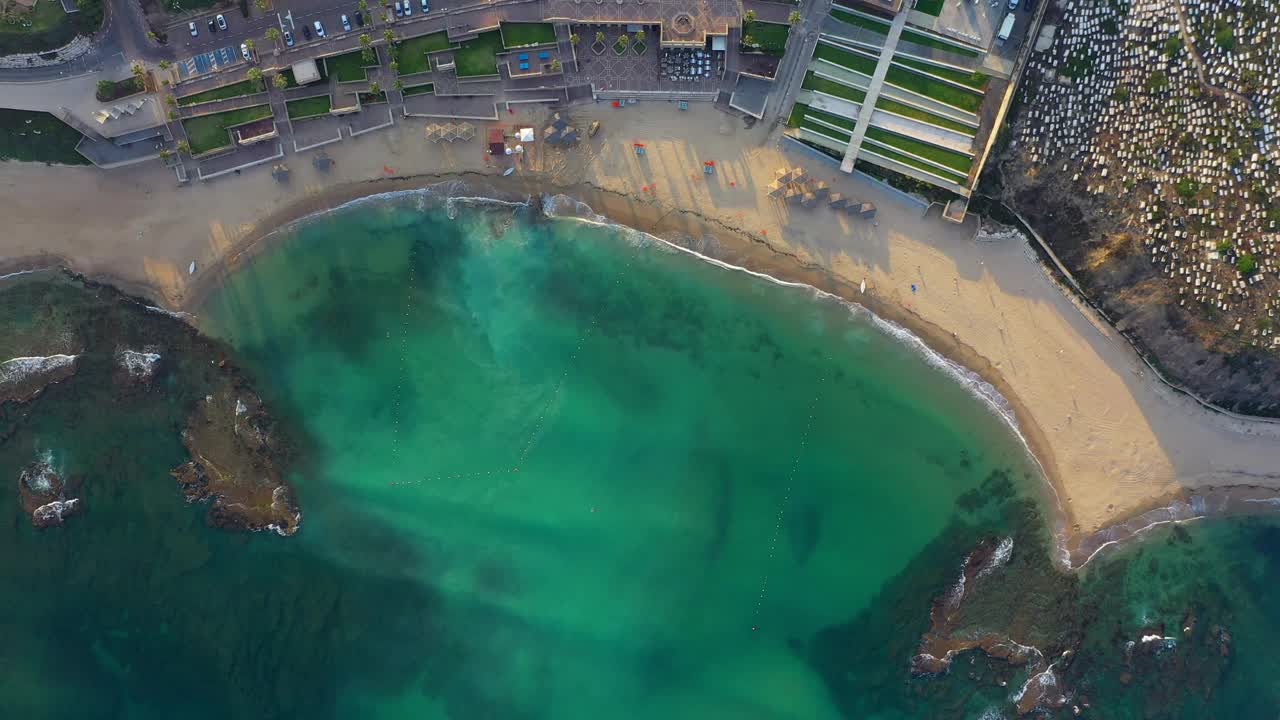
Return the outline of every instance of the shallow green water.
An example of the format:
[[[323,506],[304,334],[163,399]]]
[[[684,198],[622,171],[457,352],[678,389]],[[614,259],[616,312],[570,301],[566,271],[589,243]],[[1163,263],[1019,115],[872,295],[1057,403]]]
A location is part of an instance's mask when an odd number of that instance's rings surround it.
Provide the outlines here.
[[[1266,522],[1217,523],[1154,535],[1152,541],[1100,559],[1081,583],[1053,570],[1033,467],[1013,433],[973,395],[914,351],[837,303],[716,267],[613,229],[505,210],[462,211],[455,220],[410,198],[368,203],[306,222],[230,280],[199,314],[202,327],[232,344],[277,416],[295,427],[306,460],[294,477],[305,520],[294,538],[230,534],[204,528],[200,508],[184,506],[167,470],[185,459],[176,435],[178,391],[139,410],[112,404],[88,384],[52,387],[24,417],[7,410],[0,471],[10,478],[35,455],[50,450],[63,473],[85,475],[86,514],[55,530],[33,531],[8,494],[0,598],[18,599],[0,618],[0,703],[33,717],[667,718],[866,718],[1007,717],[1026,671],[964,655],[946,677],[913,679],[907,670],[935,598],[952,585],[965,555],[982,536],[1014,537],[1009,564],[971,588],[984,625],[1018,628],[1020,641],[1079,650],[1063,673],[1102,717],[1262,717],[1279,702],[1268,646],[1280,619],[1259,597],[1280,587],[1280,530]],[[1163,621],[1172,636],[1194,607],[1204,629],[1170,652],[1126,662],[1123,644]],[[1216,623],[1236,637],[1226,661],[1206,637]]]

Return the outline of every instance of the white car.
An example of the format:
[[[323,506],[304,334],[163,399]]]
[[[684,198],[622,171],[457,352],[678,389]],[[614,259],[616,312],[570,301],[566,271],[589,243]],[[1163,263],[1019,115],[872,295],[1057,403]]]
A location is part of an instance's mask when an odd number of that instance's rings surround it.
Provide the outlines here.
[[[223,15],[221,14],[217,14],[215,19],[217,25],[220,30],[227,30],[228,25]]]
[[[194,37],[198,36],[198,30],[196,24],[193,22],[189,22],[188,27],[189,27],[190,35]]]
[[[421,0],[421,9],[424,14],[429,13],[429,6],[427,0]]]
[[[293,37],[289,31],[284,31],[283,36],[284,40],[287,47],[293,47],[294,43]]]
[[[404,13],[403,7],[402,3],[397,0],[394,4],[394,9],[396,17],[402,17]]]
[[[313,26],[317,35],[321,38],[325,38],[326,34],[322,24],[319,20],[313,22]]]
[[[341,24],[344,30],[350,32],[352,29],[350,22],[346,14],[342,14],[340,18]]]
[[[406,17],[411,16],[412,12],[412,0],[405,0],[404,5],[404,14]]]
[[[240,48],[242,55],[247,62],[252,62],[252,58],[253,59],[248,46],[246,43],[242,43]]]

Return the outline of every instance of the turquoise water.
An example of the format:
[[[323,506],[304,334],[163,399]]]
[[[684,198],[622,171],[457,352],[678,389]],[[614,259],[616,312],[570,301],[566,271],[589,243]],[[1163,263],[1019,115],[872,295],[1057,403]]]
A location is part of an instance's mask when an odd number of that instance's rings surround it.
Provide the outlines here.
[[[63,474],[83,477],[86,513],[58,529],[35,532],[14,508],[1,532],[0,597],[18,599],[1,617],[0,704],[33,717],[503,718],[1007,718],[1026,671],[970,653],[944,677],[912,678],[908,670],[935,598],[952,587],[966,554],[983,537],[1012,538],[1009,563],[970,587],[973,622],[1043,648],[1049,660],[1071,647],[1075,658],[1056,665],[1094,717],[1272,717],[1279,701],[1268,645],[1280,620],[1263,598],[1280,586],[1280,527],[1259,519],[1180,528],[1096,561],[1083,577],[1058,573],[1039,502],[1040,477],[1014,433],[967,388],[865,317],[836,302],[719,268],[619,229],[544,218],[522,208],[461,209],[455,217],[412,196],[369,202],[304,222],[230,280],[198,313],[201,328],[230,344],[278,419],[292,427],[302,462],[293,470],[304,526],[293,538],[226,533],[204,527],[202,508],[184,505],[167,469],[186,460],[176,432],[193,391],[171,386],[141,398],[113,396],[90,367],[25,408],[0,407],[0,471],[12,477],[39,452],[52,452]],[[1124,642],[1162,623],[1176,635],[1192,611],[1198,622],[1165,652],[1125,655]],[[1221,655],[1222,628],[1231,628],[1230,653]],[[10,295],[0,309],[38,300]]]

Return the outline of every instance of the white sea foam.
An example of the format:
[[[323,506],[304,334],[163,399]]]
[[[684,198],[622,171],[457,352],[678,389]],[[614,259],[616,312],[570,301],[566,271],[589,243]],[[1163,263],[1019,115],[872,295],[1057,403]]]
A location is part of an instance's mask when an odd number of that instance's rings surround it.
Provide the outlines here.
[[[49,356],[15,357],[0,364],[0,386],[23,381],[37,375],[55,371],[69,365],[73,365],[77,359],[76,355],[57,354]]]
[[[1006,716],[995,706],[989,706],[978,716],[977,720],[1006,720]]]
[[[194,315],[186,312],[178,311],[173,311],[158,307],[159,306],[143,305],[144,309],[151,312],[168,316],[177,319],[185,321],[194,318]]]
[[[988,562],[978,574],[977,577],[983,577],[1006,564],[1011,556],[1014,544],[1012,537],[1006,537],[1001,539]]]
[[[162,355],[152,352],[143,352],[126,349],[119,352],[117,357],[119,365],[133,377],[146,378],[154,374],[156,366]]]
[[[16,271],[6,274],[0,275],[0,281],[35,273],[42,272],[50,268],[37,268],[35,269],[29,269]]]
[[[76,498],[64,500],[56,500],[38,507],[31,513],[34,520],[43,524],[56,519],[59,523],[66,514],[75,510],[80,501]]]

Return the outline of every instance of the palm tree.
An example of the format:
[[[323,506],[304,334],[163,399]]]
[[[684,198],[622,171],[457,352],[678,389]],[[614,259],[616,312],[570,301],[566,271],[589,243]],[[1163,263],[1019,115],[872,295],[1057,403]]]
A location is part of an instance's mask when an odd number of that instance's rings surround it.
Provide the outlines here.
[[[625,47],[629,41],[629,36],[625,33],[619,36],[618,41],[621,45]]]
[[[260,68],[256,67],[248,69],[246,76],[250,81],[261,82],[264,74]]]
[[[635,32],[635,38],[637,42],[643,42],[646,36],[646,31],[642,29]]]
[[[269,0],[255,0],[255,5],[260,11],[265,12],[270,8]]]
[[[742,38],[742,44],[747,47],[755,47],[755,40],[753,36],[747,35]]]
[[[170,62],[164,59],[162,59],[157,62],[159,68],[162,70],[168,70],[171,66]]]
[[[176,120],[179,116],[178,112],[174,109],[170,108],[167,112],[167,116],[169,120]]]
[[[369,6],[366,0],[359,0],[357,5],[359,10],[363,12],[368,12]]]
[[[602,43],[605,41],[605,33],[602,31],[596,31],[595,41]]]
[[[191,149],[188,140],[181,140],[176,143],[176,150],[181,153],[185,153],[190,154]]]
[[[159,158],[163,160],[167,160],[172,154],[171,150],[165,149],[161,149],[159,152]]]
[[[559,72],[562,66],[560,59],[555,59],[551,61],[550,67],[552,72]]]
[[[282,34],[278,27],[269,27],[265,33],[265,38],[273,42],[277,42],[282,38]]]
[[[370,94],[377,95],[382,92],[382,88],[378,82],[375,81],[370,84],[369,90]]]
[[[388,43],[392,43],[395,38],[395,34],[393,30],[389,28],[384,30],[383,35],[384,40]]]
[[[397,60],[393,60],[389,62],[389,69],[394,73],[398,74],[399,64]]]
[[[580,42],[580,36],[576,33],[572,33],[570,37],[571,44],[576,45]]]
[[[249,38],[244,41],[245,46],[252,52],[255,48],[255,40]]]
[[[139,62],[133,62],[131,65],[131,71],[134,77],[140,80],[145,76],[146,72],[145,67]]]
[[[172,107],[177,105],[177,100],[175,96],[171,95],[166,95],[165,100],[166,104]]]
[[[372,44],[372,39],[370,35],[366,33],[362,33],[358,38],[361,48],[367,48]]]
[[[753,10],[747,10],[744,14],[744,18],[747,23],[751,23],[755,21],[757,16],[756,12]]]
[[[146,35],[148,39],[154,42],[158,41],[158,35],[153,31],[147,31]]]
[[[801,20],[801,12],[792,10],[788,16],[788,22],[790,25],[794,25],[798,24]]]
[[[274,75],[272,82],[274,86],[278,89],[283,89],[287,87],[289,83],[287,78],[282,73]]]
[[[399,77],[394,82],[394,88],[398,91],[402,91],[404,87],[403,81]]]

